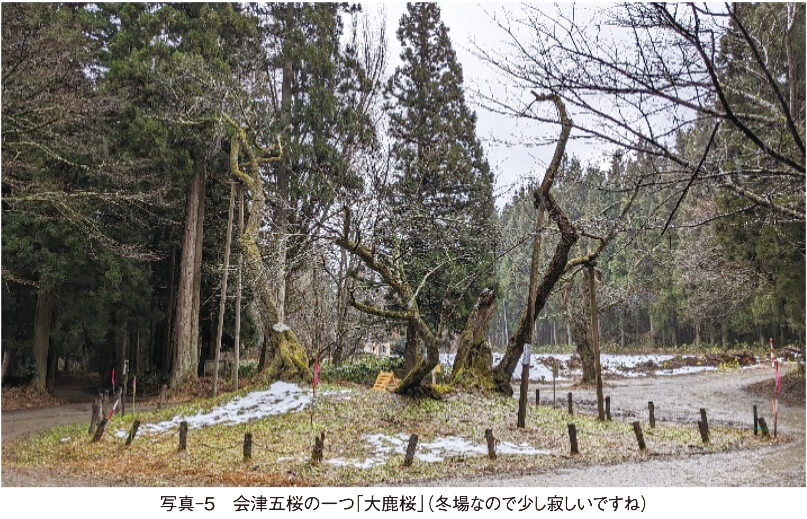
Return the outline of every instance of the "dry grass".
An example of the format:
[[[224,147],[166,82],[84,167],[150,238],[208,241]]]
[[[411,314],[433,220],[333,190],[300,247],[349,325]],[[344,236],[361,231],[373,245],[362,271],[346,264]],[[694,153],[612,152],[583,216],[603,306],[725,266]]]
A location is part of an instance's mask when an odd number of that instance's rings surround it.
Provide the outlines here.
[[[360,461],[374,455],[372,447],[361,439],[363,434],[417,433],[423,442],[442,436],[461,436],[478,444],[484,444],[484,429],[491,427],[497,439],[549,450],[549,455],[501,455],[494,461],[482,456],[459,456],[437,463],[416,462],[409,468],[401,467],[403,455],[391,455],[385,464],[368,469],[324,464],[314,467],[308,465],[312,435],[308,412],[294,412],[233,426],[216,426],[189,430],[187,452],[177,452],[177,431],[161,435],[139,436],[131,447],[113,435],[116,430],[131,427],[132,416],[114,419],[104,439],[99,444],[90,444],[86,425],[57,428],[30,439],[3,443],[3,466],[46,466],[55,471],[114,478],[124,474],[139,486],[184,485],[200,486],[359,485],[423,480],[441,477],[501,473],[519,473],[579,464],[613,463],[662,455],[674,456],[758,446],[764,442],[747,431],[721,427],[711,428],[711,446],[703,447],[696,427],[661,425],[652,430],[643,426],[648,451],[639,453],[631,425],[624,422],[598,422],[595,417],[584,415],[569,416],[561,409],[529,407],[526,429],[515,429],[516,400],[509,398],[461,393],[448,394],[443,401],[406,399],[390,393],[351,389],[349,393],[318,399],[313,432],[326,431],[325,459],[340,457]],[[139,415],[144,423],[165,420],[180,412],[187,416],[233,397],[229,393],[216,399]],[[571,422],[576,423],[581,455],[570,457],[567,426]],[[242,443],[245,431],[254,434],[253,460],[242,461]],[[345,387],[323,386],[325,390]]]
[[[37,391],[29,386],[22,386],[18,387],[7,387],[2,389],[2,411],[11,411],[21,409],[27,409],[60,405],[63,402],[49,393]]]

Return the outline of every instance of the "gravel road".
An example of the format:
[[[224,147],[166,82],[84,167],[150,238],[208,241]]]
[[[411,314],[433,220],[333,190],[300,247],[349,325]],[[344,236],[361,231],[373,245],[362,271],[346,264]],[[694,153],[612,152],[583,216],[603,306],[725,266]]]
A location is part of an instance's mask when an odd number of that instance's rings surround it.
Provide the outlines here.
[[[794,442],[756,449],[607,465],[601,465],[539,472],[510,478],[502,476],[433,480],[421,484],[445,487],[475,486],[490,487],[570,487],[611,486],[632,487],[735,486],[805,486],[805,405],[785,405],[780,402],[778,430],[794,437]],[[753,427],[752,406],[756,404],[760,413],[772,427],[771,402],[742,390],[747,385],[771,378],[771,370],[763,365],[738,371],[661,377],[648,377],[605,381],[604,394],[611,397],[611,411],[615,420],[647,420],[647,401],[654,401],[656,421],[693,422],[699,419],[699,408],[706,408],[709,423]],[[557,404],[565,406],[567,392],[572,391],[576,408],[596,415],[596,393],[591,389],[557,386]],[[531,399],[535,388],[541,388],[542,403],[552,402],[552,384],[531,385]]]

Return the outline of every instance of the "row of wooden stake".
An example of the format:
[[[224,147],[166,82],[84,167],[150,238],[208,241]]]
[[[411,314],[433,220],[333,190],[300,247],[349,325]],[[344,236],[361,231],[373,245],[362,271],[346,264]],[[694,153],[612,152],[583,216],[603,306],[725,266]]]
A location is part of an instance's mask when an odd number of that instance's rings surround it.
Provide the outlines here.
[[[315,439],[311,457],[311,465],[317,465],[323,460],[325,433],[321,432]],[[710,444],[707,414],[705,408],[700,408],[700,419],[697,423],[703,444]],[[409,439],[403,464],[405,466],[411,466],[416,450],[419,438],[417,434],[412,434]],[[764,438],[770,436],[764,417],[758,417],[757,406],[753,405],[754,423],[754,436],[760,430]],[[570,443],[570,451],[572,455],[580,454],[575,423],[567,424]],[[492,429],[485,429],[485,436],[489,459],[496,459],[495,445],[496,441]],[[647,448],[639,420],[632,423],[639,450],[644,452]],[[184,420],[179,427],[179,451],[185,451],[187,447],[188,423]],[[243,457],[245,461],[252,458],[252,433],[247,432],[244,437],[243,448]],[[131,445],[141,424],[140,420],[134,420],[126,441],[126,446]],[[99,441],[107,424],[107,418],[102,418],[95,431],[93,442]],[[654,404],[651,400],[648,405],[651,428],[655,428]],[[568,392],[568,414],[573,415],[573,406],[572,393]],[[605,398],[607,418],[610,422],[610,397]],[[536,403],[540,402],[540,393],[536,389]],[[93,421],[96,415],[96,407],[94,403],[93,410]],[[93,432],[93,423],[91,423],[89,432]]]

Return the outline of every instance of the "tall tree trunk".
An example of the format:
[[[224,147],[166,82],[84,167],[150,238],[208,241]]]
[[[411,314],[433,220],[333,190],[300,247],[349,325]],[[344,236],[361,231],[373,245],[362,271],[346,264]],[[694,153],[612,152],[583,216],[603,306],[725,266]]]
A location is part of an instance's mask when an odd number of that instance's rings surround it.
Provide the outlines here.
[[[199,219],[199,206],[204,195],[203,190],[203,175],[200,171],[194,177],[191,183],[186,202],[186,211],[184,235],[179,270],[179,279],[175,317],[174,322],[174,341],[172,356],[170,384],[175,387],[185,382],[196,378],[196,342],[193,335],[198,333],[198,322],[199,314],[194,312],[196,300],[194,292],[196,273],[196,266],[201,264],[196,261]]]
[[[158,355],[159,361],[159,371],[164,375],[169,373],[171,369],[173,337],[172,331],[174,328],[174,320],[176,304],[176,282],[175,278],[176,270],[176,248],[172,244],[171,251],[169,293],[165,323],[165,327],[162,348]]]
[[[269,335],[269,348],[272,357],[265,374],[270,379],[280,379],[294,381],[310,381],[313,377],[308,364],[307,356],[291,328],[282,321],[271,277],[260,252],[257,238],[265,208],[265,197],[263,184],[260,173],[259,158],[246,134],[245,130],[237,125],[233,120],[225,116],[234,131],[231,141],[230,159],[231,173],[248,186],[252,200],[250,207],[248,222],[241,238],[241,244],[246,257],[247,268],[264,325]],[[242,144],[250,165],[250,174],[243,172],[239,165],[239,154]],[[274,157],[263,157],[264,162],[282,158],[282,146],[279,155]]]
[[[38,295],[34,321],[33,354],[36,372],[32,384],[33,388],[43,393],[46,389],[47,367],[48,355],[50,347],[49,338],[51,327],[51,322],[55,300],[53,293],[49,291],[40,291]]]
[[[239,390],[240,347],[241,304],[242,292],[242,272],[243,256],[241,247],[239,245],[238,250],[237,289],[235,316],[234,347],[234,391]],[[239,184],[239,222],[238,231],[240,236],[244,231],[244,186]]]
[[[340,258],[337,283],[337,319],[335,343],[332,360],[335,365],[341,364],[343,356],[346,334],[348,309],[349,305],[348,292],[348,256],[347,252],[344,248],[340,248]],[[343,226],[343,235],[348,236],[350,231],[349,226],[350,225],[349,212],[345,210],[345,216]]]
[[[55,381],[57,373],[58,361],[58,355],[55,348],[51,347],[48,349],[47,362],[47,370],[46,387],[47,391],[53,393],[55,386]]]
[[[214,362],[213,385],[212,394],[214,398],[217,395],[220,354],[226,304],[230,253],[233,221],[235,197],[235,183],[231,183],[230,190],[228,217],[228,224],[225,245],[219,309],[214,351]]]
[[[201,173],[200,199],[197,208],[197,219],[194,261],[193,301],[192,338],[193,347],[195,354],[195,362],[194,366],[199,370],[201,364],[202,354],[202,340],[200,328],[201,324],[201,270],[203,251],[203,241],[204,211],[206,196],[205,190],[206,174],[204,170]]]

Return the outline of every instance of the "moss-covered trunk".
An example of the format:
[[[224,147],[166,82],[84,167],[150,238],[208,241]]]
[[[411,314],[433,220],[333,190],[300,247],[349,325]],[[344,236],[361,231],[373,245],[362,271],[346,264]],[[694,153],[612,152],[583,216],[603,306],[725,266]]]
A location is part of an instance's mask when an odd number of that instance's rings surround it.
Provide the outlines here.
[[[265,208],[265,197],[263,185],[260,175],[259,160],[270,161],[279,158],[267,156],[259,158],[253,150],[245,131],[228,118],[228,122],[235,131],[231,141],[230,159],[231,171],[236,177],[246,184],[250,192],[249,216],[247,224],[240,238],[240,244],[244,252],[248,280],[258,301],[257,307],[264,325],[268,328],[269,340],[267,355],[265,376],[270,380],[281,379],[289,381],[306,382],[312,380],[313,376],[309,367],[307,355],[289,326],[282,322],[282,314],[279,313],[271,276],[261,256],[257,238]],[[249,174],[241,170],[238,162],[241,145],[249,158],[250,170]]]
[[[460,338],[452,369],[451,380],[453,384],[468,387],[491,388],[493,384],[492,379],[492,347],[487,337],[488,327],[497,307],[495,294],[491,289],[485,289],[479,297],[467,320],[464,330]]]

